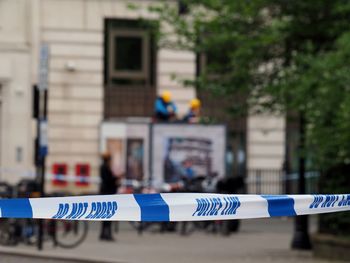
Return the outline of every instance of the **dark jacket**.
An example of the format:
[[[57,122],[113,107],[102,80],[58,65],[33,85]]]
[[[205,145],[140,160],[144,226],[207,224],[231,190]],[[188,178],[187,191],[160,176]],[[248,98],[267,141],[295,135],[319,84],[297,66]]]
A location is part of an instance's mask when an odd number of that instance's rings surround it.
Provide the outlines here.
[[[190,123],[192,119],[193,118],[197,117],[195,113],[191,110],[189,110],[187,114],[184,116],[183,121],[183,122],[188,123]]]
[[[100,194],[115,194],[117,191],[117,179],[113,174],[108,164],[102,164],[100,167],[100,175],[101,181],[100,190]]]

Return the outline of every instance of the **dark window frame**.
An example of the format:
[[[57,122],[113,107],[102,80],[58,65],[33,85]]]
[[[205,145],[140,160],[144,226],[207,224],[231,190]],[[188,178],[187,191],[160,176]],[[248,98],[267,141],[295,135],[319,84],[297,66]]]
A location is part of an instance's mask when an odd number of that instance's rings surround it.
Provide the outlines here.
[[[109,33],[109,60],[110,58],[108,71],[109,80],[112,78],[128,79],[126,78],[135,79],[147,79],[149,76],[149,72],[150,64],[149,66],[150,59],[149,48],[150,44],[150,40],[149,33],[144,30],[140,30],[112,29]],[[116,70],[114,67],[116,60],[117,56],[115,46],[118,45],[118,41],[114,42],[116,37],[140,37],[142,40],[142,48],[141,52],[142,56],[142,70],[137,72],[132,70],[126,71],[128,70]]]
[[[154,112],[154,102],[157,92],[157,34],[159,27],[159,22],[155,20],[133,19],[106,18],[104,22],[104,99],[104,120],[121,119],[131,117],[152,117]],[[145,52],[149,57],[147,64],[144,68],[148,74],[146,76],[139,71],[127,70],[123,72],[117,72],[117,77],[110,76],[110,64],[112,66],[110,44],[111,41],[110,32],[119,32],[124,35],[140,35],[147,34],[148,40],[148,52]]]

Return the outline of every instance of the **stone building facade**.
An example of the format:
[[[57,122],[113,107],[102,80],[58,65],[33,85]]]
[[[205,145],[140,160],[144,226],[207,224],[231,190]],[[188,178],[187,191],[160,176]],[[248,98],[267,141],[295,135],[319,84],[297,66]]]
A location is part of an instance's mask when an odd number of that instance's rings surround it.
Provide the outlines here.
[[[156,20],[154,14],[149,13],[147,7],[155,2],[154,0],[0,0],[0,137],[0,164],[2,168],[15,168],[22,171],[33,170],[33,142],[35,135],[35,125],[31,115],[32,95],[32,88],[37,82],[39,54],[40,45],[44,43],[48,44],[50,51],[49,76],[49,153],[46,170],[51,171],[53,163],[66,163],[70,174],[74,174],[76,163],[90,163],[92,176],[98,175],[99,157],[99,128],[105,118],[106,108],[106,85],[106,51],[108,38],[106,30],[107,21],[136,20],[140,18],[152,21]],[[249,116],[247,120],[246,143],[244,157],[247,169],[281,169],[284,157],[285,125],[284,118],[276,116]],[[196,55],[190,52],[160,48],[156,51],[154,65],[153,97],[165,89],[170,90],[181,114],[185,113],[189,99],[196,97],[196,90],[189,88],[185,88],[171,76],[175,74],[180,77],[192,78],[196,73]],[[0,179],[13,182],[19,181],[18,173],[3,172]],[[96,186],[77,190],[73,183],[67,186],[68,191],[88,192],[96,190]],[[142,7],[136,11],[127,7],[130,2]],[[47,189],[51,191],[58,190],[48,182]],[[118,32],[123,36],[130,33]]]

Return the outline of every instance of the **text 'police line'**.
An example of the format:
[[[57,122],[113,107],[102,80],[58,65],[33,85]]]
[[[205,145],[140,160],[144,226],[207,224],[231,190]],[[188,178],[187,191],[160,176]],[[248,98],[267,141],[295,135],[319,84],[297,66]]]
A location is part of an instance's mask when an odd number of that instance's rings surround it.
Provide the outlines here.
[[[194,212],[192,216],[206,216],[227,215],[232,215],[236,214],[238,207],[240,207],[240,202],[238,198],[239,197],[227,197],[219,198],[221,197],[217,197],[213,198],[197,198],[196,200],[197,204],[197,208],[195,212]]]

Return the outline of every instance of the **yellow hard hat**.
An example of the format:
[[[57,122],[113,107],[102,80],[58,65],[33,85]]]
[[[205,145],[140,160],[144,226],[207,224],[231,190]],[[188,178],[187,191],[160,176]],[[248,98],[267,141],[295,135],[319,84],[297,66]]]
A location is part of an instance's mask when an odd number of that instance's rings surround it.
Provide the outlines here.
[[[169,103],[171,100],[171,92],[167,91],[163,91],[162,96],[161,94],[161,98],[162,98],[164,102]]]
[[[190,103],[190,107],[193,109],[197,109],[201,107],[201,101],[199,99],[195,98],[191,100]]]

